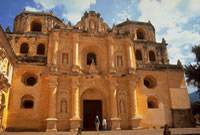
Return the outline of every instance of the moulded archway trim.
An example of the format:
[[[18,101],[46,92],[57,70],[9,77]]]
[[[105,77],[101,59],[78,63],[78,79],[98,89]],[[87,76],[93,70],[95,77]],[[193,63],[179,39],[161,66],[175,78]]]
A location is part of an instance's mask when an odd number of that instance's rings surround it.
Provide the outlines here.
[[[42,23],[40,19],[35,19],[31,21],[30,27],[30,31],[32,31],[41,32],[42,30]]]
[[[81,95],[81,99],[84,100],[103,100],[105,97],[105,95],[102,90],[101,92],[99,89],[95,88],[91,88],[84,90],[84,91]]]
[[[20,48],[19,53],[22,54],[28,54],[29,52],[29,44],[27,42],[23,42],[20,46]]]
[[[147,100],[147,104],[148,108],[153,109],[154,108],[158,108],[158,101],[156,97],[152,96],[148,96]]]
[[[143,59],[143,55],[141,49],[136,49],[135,54],[136,60],[142,61]]]
[[[137,39],[145,40],[146,38],[146,34],[144,29],[142,28],[138,28],[136,31]]]

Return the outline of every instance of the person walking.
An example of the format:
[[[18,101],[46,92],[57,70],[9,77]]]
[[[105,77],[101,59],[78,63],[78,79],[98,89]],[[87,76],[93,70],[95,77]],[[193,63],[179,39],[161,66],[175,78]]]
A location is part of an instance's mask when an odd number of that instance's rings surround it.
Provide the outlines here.
[[[107,122],[104,116],[102,123],[103,129],[105,132],[107,129]]]
[[[99,116],[97,114],[95,121],[96,131],[98,132],[99,131],[99,127],[100,123]]]
[[[78,130],[77,135],[82,135],[81,128],[78,128]]]

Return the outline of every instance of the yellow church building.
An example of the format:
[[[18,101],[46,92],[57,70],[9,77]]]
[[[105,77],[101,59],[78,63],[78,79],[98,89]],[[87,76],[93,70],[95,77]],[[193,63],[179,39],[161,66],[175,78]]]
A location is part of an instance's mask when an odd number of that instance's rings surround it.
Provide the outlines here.
[[[10,83],[7,91],[1,90],[0,96],[1,102],[1,125],[8,131],[73,131],[80,127],[86,130],[91,130],[95,128],[95,116],[98,115],[101,119],[106,117],[109,130],[118,130],[144,128],[160,128],[167,124],[173,127],[191,127],[191,112],[189,99],[184,77],[184,73],[180,62],[176,65],[169,64],[166,40],[157,43],[155,36],[155,29],[151,22],[142,22],[127,20],[119,24],[113,25],[111,29],[103,20],[99,13],[93,11],[85,12],[78,23],[73,26],[69,21],[66,25],[64,21],[55,16],[52,12],[48,13],[42,12],[31,12],[25,10],[14,18],[13,33],[7,28],[5,32],[1,28],[0,33],[0,55],[4,53],[4,57],[0,58],[0,71],[2,75],[6,76]]]

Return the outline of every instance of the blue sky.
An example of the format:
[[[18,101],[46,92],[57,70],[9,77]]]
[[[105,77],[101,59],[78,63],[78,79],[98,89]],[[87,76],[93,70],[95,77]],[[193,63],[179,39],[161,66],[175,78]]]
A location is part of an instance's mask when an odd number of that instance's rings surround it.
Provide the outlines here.
[[[0,23],[4,29],[8,26],[12,28],[14,17],[22,12],[24,8],[30,11],[41,11],[50,12],[51,9],[58,18],[64,18],[66,25],[69,20],[74,24],[78,22],[85,11],[94,10],[100,13],[103,18],[105,23],[112,27],[113,23],[117,24],[129,18],[129,20],[143,21],[147,22],[149,19],[154,26],[156,30],[156,38],[159,43],[164,36],[168,44],[168,48],[170,63],[175,64],[179,58],[183,64],[187,64],[194,61],[194,56],[191,52],[191,48],[195,45],[200,44],[200,0],[2,0],[0,7]],[[189,87],[189,92],[196,90]]]

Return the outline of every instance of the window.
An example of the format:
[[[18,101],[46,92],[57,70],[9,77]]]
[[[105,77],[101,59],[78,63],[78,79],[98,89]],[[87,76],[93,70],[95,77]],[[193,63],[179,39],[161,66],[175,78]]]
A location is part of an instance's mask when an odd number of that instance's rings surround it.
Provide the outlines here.
[[[21,108],[28,109],[30,109],[34,107],[34,98],[30,95],[26,95],[22,97],[21,100]]]
[[[68,60],[68,56],[69,58],[68,53],[62,53],[62,64],[68,64],[69,63]]]
[[[137,39],[145,39],[145,34],[143,29],[138,29],[137,32]]]
[[[122,67],[123,65],[123,60],[122,56],[117,56],[117,65],[118,67]]]
[[[142,54],[140,50],[136,50],[136,60],[138,60],[142,61]]]
[[[46,54],[45,53],[45,45],[43,44],[39,44],[37,48],[37,54],[42,55]]]
[[[146,87],[152,89],[150,88],[155,88],[157,84],[155,78],[151,76],[148,76],[144,78],[144,84]]]
[[[87,65],[91,65],[91,64],[93,60],[96,66],[96,55],[93,53],[88,53],[87,56]]]
[[[20,53],[23,54],[28,54],[28,52],[29,48],[27,43],[22,43],[20,47]]]
[[[26,80],[26,84],[30,86],[34,86],[32,85],[36,84],[36,78],[32,76],[28,77]]]
[[[150,96],[149,98],[148,96],[147,103],[148,108],[151,108],[149,109],[154,108],[158,108],[158,103],[156,98],[152,96]]]
[[[34,104],[32,100],[24,100],[23,103],[23,108],[33,108],[33,107]]]
[[[155,62],[156,61],[155,58],[155,53],[152,51],[150,51],[149,54],[149,58],[150,62]]]
[[[37,82],[37,76],[33,74],[25,73],[22,77],[22,82],[27,86],[34,86]]]
[[[42,25],[40,21],[36,20],[34,20],[33,22],[32,20],[31,27],[31,31],[41,32],[42,30]]]

